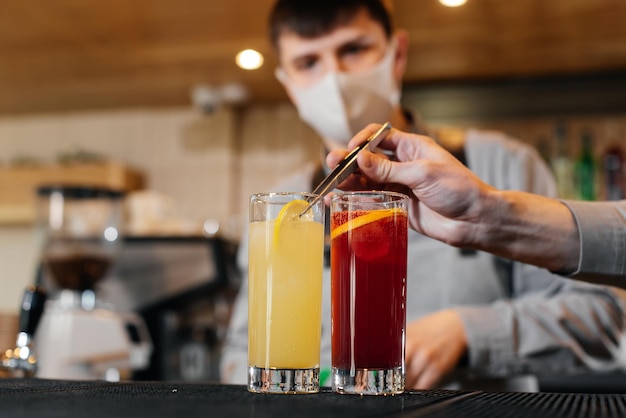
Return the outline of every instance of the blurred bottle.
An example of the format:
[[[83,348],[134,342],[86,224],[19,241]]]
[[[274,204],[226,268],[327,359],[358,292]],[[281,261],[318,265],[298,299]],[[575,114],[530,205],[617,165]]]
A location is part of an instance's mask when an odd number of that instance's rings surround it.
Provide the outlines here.
[[[560,122],[555,125],[554,134],[555,151],[550,161],[550,164],[557,184],[558,196],[565,199],[571,199],[576,197],[574,182],[574,163],[568,152],[567,130],[565,125]]]
[[[548,166],[551,162],[551,150],[549,137],[541,135],[536,141],[536,148],[539,154]]]
[[[624,153],[623,144],[625,139],[621,125],[616,119],[608,119],[605,124],[604,128],[608,146],[605,150],[602,157],[602,180],[603,198],[606,200],[617,200],[626,199],[626,162],[624,158]]]
[[[626,198],[626,194],[624,188],[624,176],[626,169],[622,148],[616,144],[606,149],[603,158],[603,170],[605,185],[606,200],[621,200]]]
[[[578,198],[582,200],[595,200],[596,196],[595,191],[595,176],[596,164],[593,153],[593,137],[590,131],[584,130],[581,134],[581,146],[578,158],[577,157],[575,168],[576,187],[578,192]]]

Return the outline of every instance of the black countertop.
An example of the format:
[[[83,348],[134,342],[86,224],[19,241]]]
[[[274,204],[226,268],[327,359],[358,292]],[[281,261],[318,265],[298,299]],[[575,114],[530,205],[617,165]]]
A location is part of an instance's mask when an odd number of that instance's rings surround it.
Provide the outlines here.
[[[0,379],[0,417],[120,417],[170,417],[183,418],[206,417],[316,417],[459,417],[476,418],[507,417],[557,418],[562,417],[626,417],[626,395],[616,394],[500,393],[438,390],[410,391],[400,395],[385,397],[338,395],[325,388],[317,395],[270,395],[249,393],[244,386],[203,383],[125,382],[116,383],[93,381],[67,381],[32,379]]]

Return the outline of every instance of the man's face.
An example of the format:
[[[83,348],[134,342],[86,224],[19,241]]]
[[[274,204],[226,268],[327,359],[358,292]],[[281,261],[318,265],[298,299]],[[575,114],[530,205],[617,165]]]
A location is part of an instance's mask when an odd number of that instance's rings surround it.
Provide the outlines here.
[[[292,32],[284,32],[278,40],[279,54],[279,62],[283,70],[293,85],[300,87],[310,86],[330,72],[357,72],[367,70],[375,66],[383,57],[389,45],[389,41],[386,36],[383,27],[377,22],[371,19],[365,10],[361,10],[347,23],[322,36],[315,38],[304,38]]]

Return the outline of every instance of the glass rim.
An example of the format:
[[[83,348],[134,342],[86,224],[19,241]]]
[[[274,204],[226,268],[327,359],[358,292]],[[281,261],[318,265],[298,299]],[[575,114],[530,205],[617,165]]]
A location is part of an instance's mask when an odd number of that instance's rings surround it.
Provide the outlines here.
[[[343,191],[335,192],[331,197],[331,201],[339,201],[342,197],[361,196],[371,196],[382,195],[387,196],[392,198],[391,202],[395,201],[410,200],[409,196],[403,193],[399,192],[390,191],[382,190],[370,190],[366,191]]]
[[[260,199],[267,200],[273,197],[303,196],[312,199],[320,196],[311,192],[260,192],[258,193],[254,193],[251,195],[251,199]]]

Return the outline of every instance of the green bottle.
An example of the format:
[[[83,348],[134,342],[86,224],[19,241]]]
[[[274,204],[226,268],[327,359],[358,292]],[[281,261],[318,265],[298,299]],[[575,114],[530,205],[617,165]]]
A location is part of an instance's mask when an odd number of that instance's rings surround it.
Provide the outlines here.
[[[573,199],[577,197],[574,181],[574,159],[570,157],[568,146],[567,127],[561,122],[556,124],[554,131],[555,152],[550,160],[550,165],[554,174],[558,190],[558,197],[566,199]]]
[[[595,200],[595,175],[596,165],[593,153],[593,141],[592,134],[588,131],[583,131],[581,138],[581,148],[579,156],[576,162],[575,170],[576,176],[576,184],[578,192],[578,197],[583,200]]]

